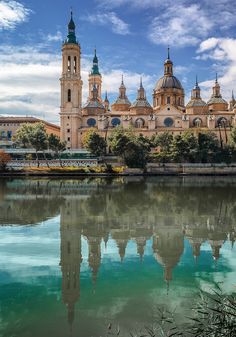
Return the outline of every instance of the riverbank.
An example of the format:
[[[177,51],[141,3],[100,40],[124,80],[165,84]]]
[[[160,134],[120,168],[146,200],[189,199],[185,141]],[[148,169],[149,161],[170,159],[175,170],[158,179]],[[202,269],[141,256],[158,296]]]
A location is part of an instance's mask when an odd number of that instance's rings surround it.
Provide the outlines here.
[[[155,163],[149,163],[145,169],[118,167],[110,167],[109,171],[103,167],[71,168],[73,167],[54,168],[56,167],[46,168],[41,167],[39,168],[24,168],[20,170],[13,170],[0,173],[0,177],[45,177],[85,177],[89,176],[94,177],[106,177],[129,176],[236,176],[236,163],[232,164],[209,164],[193,163],[189,164],[183,163],[176,164],[172,163],[159,164]]]

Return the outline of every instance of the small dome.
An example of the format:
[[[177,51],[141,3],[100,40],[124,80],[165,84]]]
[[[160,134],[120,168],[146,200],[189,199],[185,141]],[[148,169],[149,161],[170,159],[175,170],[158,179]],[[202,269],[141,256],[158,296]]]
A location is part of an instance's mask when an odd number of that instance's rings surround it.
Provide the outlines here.
[[[229,104],[221,97],[212,97],[207,103],[208,105],[215,104]]]
[[[101,103],[97,100],[91,100],[85,104],[83,108],[96,108],[105,109],[103,104]]]
[[[131,107],[134,108],[149,108],[153,109],[152,108],[149,102],[145,99],[141,100],[142,99],[137,99],[132,105]]]
[[[156,85],[155,90],[165,89],[172,88],[179,89],[183,90],[183,88],[180,82],[175,76],[171,75],[169,76],[164,76],[158,80],[158,81]]]
[[[194,100],[190,100],[187,105],[186,108],[195,107],[203,107],[207,106],[206,102],[205,102],[201,99],[192,99]]]
[[[116,104],[129,105],[130,107],[131,104],[129,100],[127,99],[129,98],[124,98],[118,97],[116,101],[113,103]]]

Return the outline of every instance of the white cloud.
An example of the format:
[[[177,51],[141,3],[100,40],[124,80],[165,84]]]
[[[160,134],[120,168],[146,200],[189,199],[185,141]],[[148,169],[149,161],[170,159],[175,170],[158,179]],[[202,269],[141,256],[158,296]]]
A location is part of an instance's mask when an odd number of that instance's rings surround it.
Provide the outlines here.
[[[60,53],[48,53],[40,49],[40,46],[31,47],[23,46],[18,47],[9,45],[2,45],[0,48],[0,66],[1,70],[0,87],[1,96],[0,97],[0,114],[5,115],[31,115],[39,117],[55,123],[59,123],[60,99],[60,85],[59,80],[61,73],[61,57]],[[129,72],[124,69],[114,70],[103,68],[101,71],[103,75],[103,95],[107,89],[111,103],[118,94],[122,74],[124,74],[125,83],[127,87],[127,94],[131,99],[135,98],[141,75],[142,75],[144,85],[151,94],[156,79],[150,76],[133,72]],[[82,58],[81,73],[83,84],[83,102],[86,102],[88,95],[88,75],[91,69],[92,62],[91,57],[86,55]]]
[[[90,14],[86,17],[84,19],[93,24],[96,24],[104,26],[110,26],[113,32],[117,34],[124,35],[130,34],[129,24],[128,24],[118,17],[115,12],[108,12],[106,13],[102,13]]]
[[[56,34],[52,35],[53,34],[48,34],[46,38],[46,41],[51,42],[55,42],[62,41],[63,39],[62,33],[59,31],[57,31]]]
[[[226,99],[230,100],[232,90],[236,88],[236,39],[226,38],[209,38],[201,43],[198,50],[199,58],[204,59],[209,59],[217,63],[213,65],[215,71],[219,72],[219,82],[221,86],[223,95]],[[203,95],[208,97],[211,92],[211,88],[214,82],[212,81],[206,81],[200,84],[204,87]]]
[[[173,4],[170,9],[165,12],[160,16],[156,17],[151,24],[149,30],[149,38],[153,43],[158,44],[164,44],[168,45],[177,46],[195,45],[200,42],[200,38],[205,38],[214,25],[209,19],[203,10],[199,6],[194,4],[187,7],[177,4]]]
[[[187,45],[198,45],[202,39],[206,39],[211,34],[216,32],[222,33],[231,28],[236,26],[234,15],[235,8],[234,3],[230,0],[220,0],[216,1],[208,0],[195,1],[189,0],[179,0],[175,2],[168,0],[164,1],[160,0],[97,0],[98,5],[107,10],[111,10],[115,8],[121,7],[125,8],[129,7],[135,14],[135,11],[142,11],[142,18],[148,17],[149,22],[147,32],[148,37],[153,43],[183,47]]]
[[[31,12],[31,10],[27,9],[24,5],[16,1],[10,1],[12,0],[8,1],[1,1],[0,4],[0,30],[5,29],[13,29],[17,26],[16,25],[21,23],[27,20],[28,17]]]

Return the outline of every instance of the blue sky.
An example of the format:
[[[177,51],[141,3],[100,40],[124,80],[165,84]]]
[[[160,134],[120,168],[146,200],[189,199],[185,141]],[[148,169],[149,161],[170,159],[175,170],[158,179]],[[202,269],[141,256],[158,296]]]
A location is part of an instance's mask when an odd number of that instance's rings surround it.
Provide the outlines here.
[[[61,44],[66,35],[71,5],[77,27],[77,36],[82,48],[82,75],[84,83],[83,92],[84,102],[88,96],[87,87],[88,72],[90,71],[94,47],[96,46],[99,58],[100,68],[103,75],[103,89],[108,90],[110,102],[116,97],[123,72],[128,95],[131,101],[135,99],[140,76],[142,76],[149,100],[156,82],[163,73],[163,64],[168,44],[171,49],[171,57],[175,66],[175,74],[181,81],[185,89],[187,103],[197,73],[201,85],[203,99],[209,99],[216,70],[218,72],[224,98],[230,99],[232,89],[236,89],[236,23],[234,15],[235,8],[233,2],[228,0],[219,0],[215,2],[208,0],[193,1],[185,0],[174,1],[148,0],[71,0],[70,2],[62,0],[38,1],[34,0],[16,1],[1,0],[0,5],[0,65],[1,69],[0,82],[0,114],[23,115],[34,115],[55,122],[59,122],[60,89],[59,80],[61,69]]]

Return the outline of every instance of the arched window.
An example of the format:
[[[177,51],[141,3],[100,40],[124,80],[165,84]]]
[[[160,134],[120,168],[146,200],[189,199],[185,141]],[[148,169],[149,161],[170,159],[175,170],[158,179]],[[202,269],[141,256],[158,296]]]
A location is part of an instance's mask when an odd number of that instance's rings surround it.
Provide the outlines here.
[[[169,117],[165,118],[164,123],[164,124],[166,127],[170,127],[174,124],[174,120],[172,118]]]
[[[193,126],[195,127],[199,127],[197,128],[201,127],[202,123],[202,119],[198,117],[193,120]]]
[[[143,128],[145,124],[145,122],[143,118],[138,118],[135,122],[135,127],[138,128]]]
[[[68,99],[67,97],[68,102],[71,102],[71,89],[68,89]]]
[[[77,59],[75,55],[74,60],[74,73],[76,73],[77,69]]]
[[[96,120],[93,118],[89,118],[87,121],[87,125],[90,127],[94,127],[96,124]]]
[[[168,96],[167,99],[167,104],[170,104],[170,96]]]
[[[68,72],[72,71],[71,70],[71,58],[72,57],[68,56]]]
[[[227,127],[228,123],[227,119],[224,117],[220,117],[217,121],[217,126],[226,127]]]
[[[112,126],[115,127],[121,124],[121,122],[119,118],[113,118],[111,122]]]

